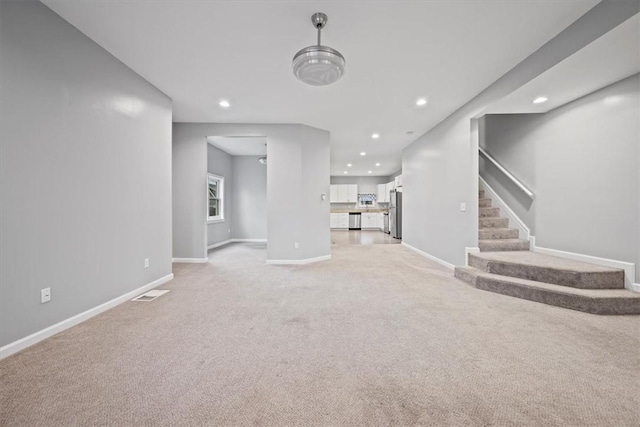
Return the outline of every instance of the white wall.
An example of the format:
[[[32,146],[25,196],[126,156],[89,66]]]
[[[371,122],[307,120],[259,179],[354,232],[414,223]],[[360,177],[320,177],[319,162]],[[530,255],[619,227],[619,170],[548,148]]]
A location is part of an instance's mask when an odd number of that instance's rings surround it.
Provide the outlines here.
[[[525,222],[536,237],[536,246],[640,264],[640,199],[640,75],[636,75],[544,114],[502,115],[486,115],[483,146],[500,163],[508,170],[526,183],[536,196],[534,201],[523,199],[521,192],[490,163],[481,161],[480,174]],[[636,282],[640,282],[640,268],[636,273]]]
[[[206,136],[265,136],[267,140],[267,154],[268,158],[267,175],[267,259],[275,261],[299,261],[330,255],[329,200],[321,201],[321,193],[329,194],[329,132],[302,125],[274,124],[235,124],[175,123],[174,128],[174,146],[195,144],[202,147],[202,155],[206,158]],[[206,256],[204,241],[206,217],[206,199],[198,194],[206,194],[206,180],[202,180],[201,189],[198,179],[180,188],[174,188],[174,192],[184,194],[186,199],[181,201],[192,214],[181,216],[189,225],[180,228],[180,232],[174,235],[174,241],[191,249],[186,258],[202,258]],[[194,162],[192,169],[184,173],[206,176],[206,163]],[[299,245],[298,250],[293,246],[296,241]]]
[[[482,92],[427,133],[403,150],[403,242],[451,264],[461,265],[465,264],[465,247],[477,247],[478,219],[477,203],[478,151],[478,132],[476,119],[487,107],[550,68],[637,13],[640,9],[640,2],[622,1],[603,1],[570,26],[531,55]],[[466,202],[466,212],[460,212],[460,202]]]
[[[171,100],[38,1],[1,2],[0,6],[0,117],[0,193],[2,210],[0,249],[0,345],[5,345],[125,294],[171,273]],[[50,286],[52,298],[48,304],[40,304],[40,289]],[[150,268],[144,269],[144,258],[150,258]]]
[[[233,223],[232,234],[234,239],[267,239],[267,165],[260,164],[257,159],[261,156],[232,156],[233,175]]]
[[[223,204],[224,220],[220,222],[207,223],[207,245],[210,246],[229,240],[232,236],[234,229],[234,217],[235,207],[234,202],[237,190],[235,188],[234,168],[231,155],[207,143],[207,172],[224,177],[224,187]]]

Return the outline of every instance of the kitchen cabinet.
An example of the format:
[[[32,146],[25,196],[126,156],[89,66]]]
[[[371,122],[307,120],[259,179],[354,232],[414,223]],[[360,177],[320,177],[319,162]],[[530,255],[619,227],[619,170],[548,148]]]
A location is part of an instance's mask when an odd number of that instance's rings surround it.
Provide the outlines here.
[[[335,229],[348,229],[349,221],[349,213],[330,213],[330,228]]]
[[[403,176],[401,175],[397,175],[399,176],[395,177],[395,188],[398,188],[403,186]]]
[[[388,203],[389,199],[388,201],[389,196],[387,191],[386,190],[386,184],[378,184],[377,187],[377,203]]]
[[[338,185],[330,185],[330,203],[335,203],[339,201],[338,196]]]
[[[380,213],[362,213],[361,218],[361,227],[364,229],[379,229],[380,227],[379,223]]]
[[[348,189],[346,185],[338,185],[338,202],[347,202],[348,200]]]
[[[383,199],[385,203],[389,203],[390,201],[390,191],[391,191],[396,188],[395,185],[395,181],[392,181],[386,184],[381,184],[379,185],[384,187],[384,199]]]
[[[347,198],[349,203],[356,203],[358,200],[358,188],[356,184],[350,184],[352,185],[347,185]]]
[[[356,203],[358,198],[358,188],[357,184],[339,184],[335,185],[330,185],[330,203]]]

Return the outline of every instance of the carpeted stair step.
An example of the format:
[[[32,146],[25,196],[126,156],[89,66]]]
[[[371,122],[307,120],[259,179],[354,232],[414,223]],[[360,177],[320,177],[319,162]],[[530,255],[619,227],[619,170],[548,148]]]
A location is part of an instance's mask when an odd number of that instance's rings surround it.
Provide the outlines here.
[[[517,239],[489,239],[487,240],[479,240],[478,243],[481,252],[511,251],[529,251],[530,245],[528,241]]]
[[[469,254],[469,265],[485,272],[495,274],[583,289],[624,289],[624,270],[606,267],[543,254],[535,252],[521,251],[513,252],[488,252],[473,254]]]
[[[488,198],[480,198],[479,201],[479,207],[481,208],[488,207],[492,207],[492,199]]]
[[[487,273],[471,267],[456,267],[454,276],[479,289],[528,300],[594,314],[611,315],[640,314],[640,293],[633,292],[625,289],[581,289]]]
[[[509,224],[509,218],[479,218],[479,229],[494,228],[508,228]]]
[[[483,229],[480,229],[478,236],[479,240],[500,239],[518,239],[519,235],[519,231],[517,229],[505,228],[487,228]]]
[[[485,191],[483,190],[479,190],[479,198],[484,198],[485,196]]]
[[[495,218],[500,217],[500,209],[497,207],[489,207],[485,208],[479,208],[479,214],[480,218]]]

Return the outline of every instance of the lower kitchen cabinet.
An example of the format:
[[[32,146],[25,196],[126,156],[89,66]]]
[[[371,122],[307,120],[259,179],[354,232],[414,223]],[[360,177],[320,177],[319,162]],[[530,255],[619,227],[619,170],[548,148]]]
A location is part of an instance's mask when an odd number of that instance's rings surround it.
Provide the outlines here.
[[[381,229],[382,224],[381,219],[381,213],[362,213],[362,229]]]
[[[349,225],[349,213],[330,213],[330,228],[335,229],[348,229]]]

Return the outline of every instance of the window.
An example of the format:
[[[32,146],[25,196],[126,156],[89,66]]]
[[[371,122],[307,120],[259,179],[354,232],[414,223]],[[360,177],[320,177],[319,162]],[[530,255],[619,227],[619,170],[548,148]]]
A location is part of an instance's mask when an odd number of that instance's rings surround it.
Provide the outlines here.
[[[224,178],[213,174],[208,174],[208,221],[211,222],[224,221],[224,216],[223,206],[224,198]]]

